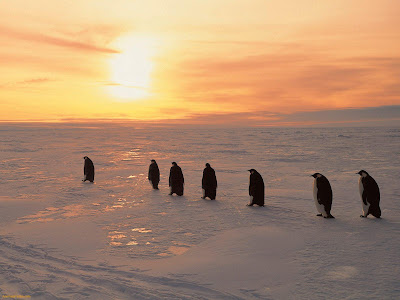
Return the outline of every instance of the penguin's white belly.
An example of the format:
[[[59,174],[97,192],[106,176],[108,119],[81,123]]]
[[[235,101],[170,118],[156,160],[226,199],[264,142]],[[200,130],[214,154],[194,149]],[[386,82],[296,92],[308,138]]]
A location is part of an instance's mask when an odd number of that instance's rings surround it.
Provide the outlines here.
[[[370,204],[368,203],[370,202],[366,201],[367,203],[367,205],[365,205],[362,197],[364,189],[363,186],[362,181],[362,177],[360,177],[359,180],[359,190],[361,199],[363,214],[365,216],[367,216],[369,209]]]
[[[327,217],[327,213],[326,213],[324,205],[318,203],[317,192],[318,192],[317,183],[317,179],[315,179],[314,182],[313,190],[313,194],[315,202],[315,205],[317,209],[317,211],[325,217]]]

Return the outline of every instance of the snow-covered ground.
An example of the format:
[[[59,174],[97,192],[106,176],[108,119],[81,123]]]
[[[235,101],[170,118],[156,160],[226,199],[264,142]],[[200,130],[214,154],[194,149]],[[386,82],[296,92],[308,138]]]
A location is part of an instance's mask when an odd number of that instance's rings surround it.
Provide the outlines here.
[[[260,128],[218,129],[168,128],[132,125],[1,124],[0,132],[0,295],[28,295],[35,299],[348,299],[400,299],[400,179],[400,128],[312,128],[298,129]],[[382,219],[360,218],[361,204],[358,192],[358,174],[359,169],[365,169],[375,178],[381,189]],[[317,218],[312,195],[313,172],[320,172],[330,180],[334,195],[332,212],[336,219]],[[266,207],[247,207],[249,168],[256,168],[262,175],[266,185]],[[218,181],[217,201],[201,200],[201,176],[206,161],[215,169]],[[185,193],[183,197],[168,196],[168,175],[172,160],[182,167],[185,178]],[[147,172],[150,159],[156,159],[161,171],[160,191],[153,191],[147,180]],[[96,169],[95,184],[82,183],[84,155],[93,159]]]

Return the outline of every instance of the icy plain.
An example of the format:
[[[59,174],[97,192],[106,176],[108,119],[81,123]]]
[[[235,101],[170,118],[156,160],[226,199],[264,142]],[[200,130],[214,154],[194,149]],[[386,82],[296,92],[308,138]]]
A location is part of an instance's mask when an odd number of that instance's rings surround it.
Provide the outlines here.
[[[0,128],[0,296],[25,295],[37,299],[400,299],[400,128],[182,128],[111,124],[2,124]],[[382,219],[360,218],[361,202],[358,192],[358,174],[359,169],[366,169],[380,185]],[[312,194],[313,172],[320,172],[330,180],[333,190],[332,220],[317,217]],[[249,168],[257,169],[264,179],[266,187],[266,204],[265,208],[247,207]],[[201,200],[201,176],[206,161],[215,169],[218,181],[217,201]],[[185,178],[185,193],[183,197],[168,196],[168,175],[172,160],[182,167]],[[153,191],[146,178],[150,159],[156,159],[161,171],[160,191]],[[86,154],[93,160],[96,169],[95,184],[83,183],[83,158]]]

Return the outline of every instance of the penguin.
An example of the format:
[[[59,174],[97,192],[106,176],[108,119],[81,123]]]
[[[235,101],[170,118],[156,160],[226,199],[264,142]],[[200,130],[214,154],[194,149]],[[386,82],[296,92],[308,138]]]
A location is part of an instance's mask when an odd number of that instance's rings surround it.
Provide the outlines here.
[[[208,197],[212,200],[216,200],[217,180],[215,173],[215,170],[211,167],[209,163],[206,163],[205,168],[203,171],[202,184],[203,196],[200,198],[204,199]]]
[[[169,195],[171,195],[175,192],[178,196],[182,196],[184,192],[184,177],[181,169],[177,164],[176,162],[172,162],[172,166],[170,170],[169,183],[170,188],[170,192]]]
[[[251,172],[250,173],[249,192],[250,199],[250,203],[246,205],[249,206],[253,206],[255,203],[259,206],[264,207],[265,189],[265,187],[263,179],[261,175],[255,169],[251,169],[247,171]]]
[[[85,162],[84,163],[84,179],[81,181],[85,182],[87,180],[93,183],[94,179],[94,175],[95,173],[94,169],[94,165],[91,159],[86,156],[84,158]]]
[[[323,175],[319,173],[316,173],[310,176],[315,177],[314,181],[313,192],[316,208],[319,213],[317,216],[322,216],[325,218],[335,218],[330,214],[332,203],[332,191],[331,186],[327,178]]]
[[[363,214],[359,216],[365,218],[370,214],[377,218],[381,218],[381,210],[379,205],[380,201],[380,191],[378,185],[374,179],[374,178],[369,175],[365,170],[361,170],[355,174],[360,174],[359,183],[359,190],[362,202],[362,206]]]
[[[155,160],[153,159],[152,158],[151,163],[149,167],[148,176],[149,183],[150,181],[154,189],[157,190],[159,189],[158,186],[160,179],[160,172],[157,164]]]

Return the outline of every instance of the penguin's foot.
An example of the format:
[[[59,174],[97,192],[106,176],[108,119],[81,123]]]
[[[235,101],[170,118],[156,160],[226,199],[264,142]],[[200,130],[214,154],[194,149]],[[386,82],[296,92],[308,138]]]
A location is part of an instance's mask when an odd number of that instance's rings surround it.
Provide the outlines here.
[[[318,214],[315,216],[322,216],[322,214]]]
[[[329,215],[326,217],[323,218],[336,218],[334,216],[330,215]]]
[[[167,194],[170,195],[172,195],[172,193]]]
[[[362,215],[359,216],[362,218],[366,218],[366,216]]]

